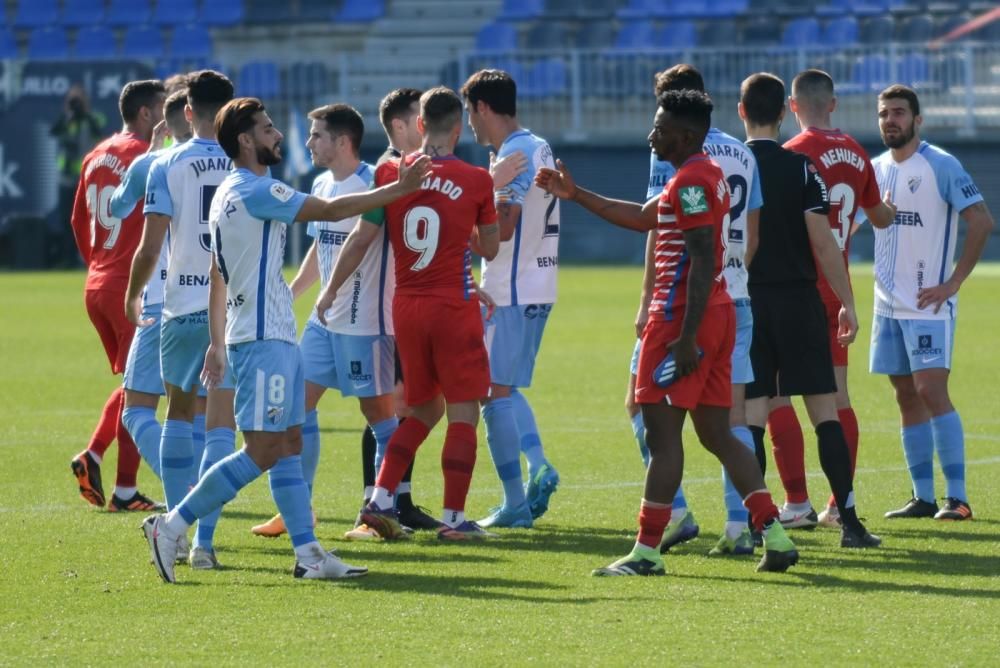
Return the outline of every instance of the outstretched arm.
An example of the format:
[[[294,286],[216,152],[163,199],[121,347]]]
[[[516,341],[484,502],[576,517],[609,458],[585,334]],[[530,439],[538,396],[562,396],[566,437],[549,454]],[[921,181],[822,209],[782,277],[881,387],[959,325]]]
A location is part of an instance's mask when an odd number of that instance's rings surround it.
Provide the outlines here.
[[[655,198],[644,204],[607,198],[577,186],[561,160],[557,160],[557,171],[550,168],[541,168],[536,175],[535,184],[557,197],[573,201],[612,224],[635,231],[648,231],[654,229],[657,223],[657,199]]]

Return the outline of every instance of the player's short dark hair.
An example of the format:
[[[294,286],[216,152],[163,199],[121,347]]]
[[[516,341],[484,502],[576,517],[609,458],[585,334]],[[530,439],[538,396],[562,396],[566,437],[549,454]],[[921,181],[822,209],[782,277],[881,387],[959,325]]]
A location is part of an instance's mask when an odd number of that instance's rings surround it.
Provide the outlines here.
[[[122,90],[119,99],[119,108],[122,119],[127,123],[136,120],[141,108],[154,106],[166,93],[163,82],[159,80],[140,80],[127,83]]]
[[[180,90],[186,90],[188,85],[189,75],[188,73],[176,73],[166,78],[163,83],[168,95]]]
[[[704,81],[700,72],[693,66],[689,64],[678,64],[654,75],[654,90],[657,97],[668,90],[688,90],[705,91]]]
[[[164,103],[163,113],[164,117],[172,115],[183,111],[188,102],[187,91],[185,87],[174,91],[168,95]]]
[[[380,102],[379,113],[380,121],[387,134],[391,128],[392,121],[396,119],[406,120],[412,115],[412,104],[419,101],[423,91],[413,88],[398,88],[387,94]]]
[[[423,93],[420,99],[420,111],[426,134],[440,134],[450,132],[456,125],[461,123],[462,115],[462,100],[452,89],[440,85]]]
[[[791,87],[793,97],[820,101],[834,97],[834,81],[828,73],[819,69],[807,69],[797,74],[793,79]]]
[[[321,120],[325,122],[331,135],[347,135],[356,154],[359,152],[364,133],[364,124],[363,119],[359,112],[349,105],[341,103],[335,103],[316,108],[308,113],[308,118],[315,120]]]
[[[472,74],[460,89],[462,97],[468,101],[473,108],[482,100],[495,113],[510,116],[516,116],[516,100],[517,94],[516,83],[509,73],[502,70],[485,69]]]
[[[785,103],[785,87],[783,81],[775,75],[762,72],[750,75],[742,83],[740,89],[740,101],[743,105],[747,118],[754,126],[769,126],[777,124]]]
[[[210,119],[215,118],[222,107],[234,98],[234,87],[231,81],[222,73],[212,70],[202,70],[190,74],[187,82],[188,94],[188,103],[195,115],[202,119]]]
[[[239,135],[250,131],[255,125],[255,114],[267,111],[260,99],[244,97],[234,99],[224,105],[219,111],[215,118],[215,129],[217,140],[228,157],[235,160],[239,157]]]
[[[665,112],[670,113],[672,119],[677,120],[687,125],[697,134],[701,136],[700,142],[703,142],[704,138],[711,126],[711,115],[714,105],[711,99],[706,93],[692,89],[666,90],[657,97],[658,106]]]
[[[911,88],[902,84],[893,84],[879,93],[878,100],[883,101],[889,99],[906,99],[914,116],[920,115],[920,104],[916,91]]]

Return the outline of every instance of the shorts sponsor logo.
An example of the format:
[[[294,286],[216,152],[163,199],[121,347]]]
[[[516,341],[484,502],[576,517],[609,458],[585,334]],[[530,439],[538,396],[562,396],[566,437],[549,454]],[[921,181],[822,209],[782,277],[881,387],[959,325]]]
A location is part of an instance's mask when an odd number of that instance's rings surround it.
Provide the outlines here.
[[[281,406],[269,405],[266,412],[267,420],[273,425],[278,424],[281,420],[285,409]]]
[[[542,318],[547,318],[551,310],[552,306],[551,304],[533,304],[525,307],[524,313],[524,317],[529,320],[537,317]]]
[[[926,364],[935,360],[943,354],[943,350],[939,347],[935,347],[933,341],[933,336],[928,334],[918,336],[918,347],[910,352],[914,357],[918,356],[922,356],[921,363]]]
[[[688,215],[692,215],[706,212],[709,210],[703,187],[697,186],[689,186],[680,190],[679,196],[681,200],[682,212]]]
[[[349,379],[353,381],[363,381],[367,382],[372,380],[372,375],[362,373],[363,369],[361,360],[352,360],[350,363],[350,370]]]

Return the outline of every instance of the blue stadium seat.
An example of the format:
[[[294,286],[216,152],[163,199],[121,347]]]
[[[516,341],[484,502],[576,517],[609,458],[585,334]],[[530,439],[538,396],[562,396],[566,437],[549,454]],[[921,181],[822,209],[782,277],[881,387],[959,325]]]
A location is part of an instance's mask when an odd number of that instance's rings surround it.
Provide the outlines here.
[[[616,13],[619,18],[628,20],[641,19],[648,19],[659,15],[662,9],[662,0],[629,0],[628,5],[620,9]]]
[[[749,10],[749,0],[716,0],[708,3],[708,11],[710,16],[723,18],[740,16]]]
[[[609,19],[614,15],[614,11],[617,3],[606,0],[577,0],[575,16],[580,19],[594,19],[598,18],[605,19]]]
[[[198,23],[209,26],[230,26],[240,23],[244,16],[244,5],[243,0],[206,0],[202,4],[198,19]]]
[[[153,59],[162,57],[164,52],[163,38],[159,29],[153,26],[136,26],[127,30],[124,36],[122,47],[122,55],[130,58]]]
[[[658,45],[665,48],[671,48],[682,49],[693,48],[698,45],[698,36],[696,27],[693,21],[684,20],[670,21],[665,25],[660,34]]]
[[[879,55],[862,56],[856,63],[853,69],[852,80],[861,90],[870,91],[879,91],[891,84],[892,74],[889,61],[886,57]]]
[[[565,48],[569,41],[569,34],[567,28],[564,23],[553,21],[542,21],[538,23],[527,32],[525,42],[527,48],[539,50],[548,50]]]
[[[856,44],[859,40],[859,28],[858,21],[852,16],[844,16],[839,18],[831,20],[825,27],[823,31],[822,44],[827,47],[834,48],[849,46]]]
[[[57,0],[19,0],[12,26],[19,28],[37,28],[51,26],[57,23],[59,16]]]
[[[238,81],[238,89],[241,95],[263,98],[272,98],[278,96],[280,92],[280,81],[278,67],[274,62],[266,61],[247,62],[241,69]]]
[[[110,59],[117,57],[117,41],[113,32],[107,26],[92,26],[87,28],[83,28],[78,31],[75,45],[74,54],[76,58],[93,60]]]
[[[890,10],[890,0],[849,0],[849,9],[852,14],[856,16],[871,16],[884,14]]]
[[[245,0],[245,19],[247,23],[258,24],[266,24],[287,22],[292,19],[291,12],[288,5],[277,3],[272,0]]]
[[[210,58],[213,52],[213,43],[212,36],[206,28],[200,25],[189,25],[175,28],[171,37],[169,50],[172,57],[176,59],[189,59]]]
[[[65,0],[61,20],[62,25],[70,27],[77,27],[97,25],[104,23],[105,8],[103,0]]]
[[[296,62],[288,69],[285,87],[285,94],[296,98],[308,98],[322,94],[329,94],[330,90],[329,81],[329,72],[323,62]]]
[[[149,0],[111,0],[107,15],[107,23],[112,27],[124,27],[138,25],[143,25],[149,22],[151,15],[150,4]]]
[[[805,17],[791,20],[787,23],[782,34],[781,45],[785,47],[796,48],[802,48],[820,45],[820,27],[819,23],[815,18],[809,17]]]
[[[815,14],[818,16],[838,16],[850,13],[851,9],[850,0],[826,0],[826,3],[815,8]]]
[[[12,33],[6,26],[0,24],[0,59],[17,58],[19,53],[16,42]]]
[[[543,17],[549,19],[572,19],[576,17],[577,8],[579,4],[579,0],[547,0],[544,4],[544,12]]]
[[[540,17],[544,12],[544,4],[543,0],[504,0],[503,6],[501,11],[497,18],[504,20],[528,20]]]
[[[892,41],[894,33],[894,21],[891,16],[885,15],[884,16],[874,17],[862,24],[860,30],[860,38],[862,43],[869,44],[885,44]]]
[[[703,0],[668,0],[661,4],[665,5],[656,14],[656,16],[675,18],[704,18],[711,15],[711,11],[708,6],[713,3]]]
[[[698,40],[698,44],[703,47],[730,47],[738,43],[738,39],[740,34],[736,21],[729,19],[719,19],[711,21],[707,21],[703,23]]]
[[[763,46],[775,43],[775,30],[773,20],[768,17],[763,16],[759,16],[746,24],[743,30],[742,37],[742,41],[744,45],[755,46]]]
[[[576,35],[576,47],[580,49],[600,49],[608,47],[613,44],[615,37],[615,30],[613,24],[606,20],[596,20],[583,23]]]
[[[158,0],[153,16],[153,23],[165,27],[172,27],[192,23],[197,20],[197,9],[196,0]]]
[[[927,57],[921,53],[910,53],[898,59],[896,66],[896,80],[912,87],[925,87],[931,80],[929,63]]]
[[[930,41],[934,36],[934,29],[933,20],[930,15],[924,14],[920,14],[905,18],[899,28],[897,38],[903,42],[920,43]]]
[[[36,28],[29,36],[27,55],[28,59],[43,60],[65,60],[69,58],[69,51],[66,31],[60,27],[51,26],[44,28]]]
[[[519,40],[516,28],[510,23],[498,23],[485,24],[476,35],[475,44],[476,51],[493,51],[497,50],[510,51],[517,49]]]
[[[541,98],[565,95],[568,89],[568,74],[566,66],[562,58],[554,57],[541,60],[537,64],[522,75],[522,80],[518,85],[518,96],[526,98]]]
[[[655,25],[649,21],[638,20],[624,23],[617,34],[614,46],[616,50],[630,50],[655,48],[657,43]]]
[[[338,23],[347,23],[370,22],[383,17],[385,14],[385,8],[383,0],[345,0],[338,13],[335,15],[333,20]]]

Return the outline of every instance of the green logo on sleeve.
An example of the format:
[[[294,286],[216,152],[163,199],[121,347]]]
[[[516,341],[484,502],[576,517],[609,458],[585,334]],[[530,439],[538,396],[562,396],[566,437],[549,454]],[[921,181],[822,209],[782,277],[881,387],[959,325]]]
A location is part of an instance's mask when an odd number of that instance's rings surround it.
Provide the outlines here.
[[[690,186],[680,189],[680,196],[683,214],[692,215],[708,212],[709,209],[703,188],[699,186]]]

